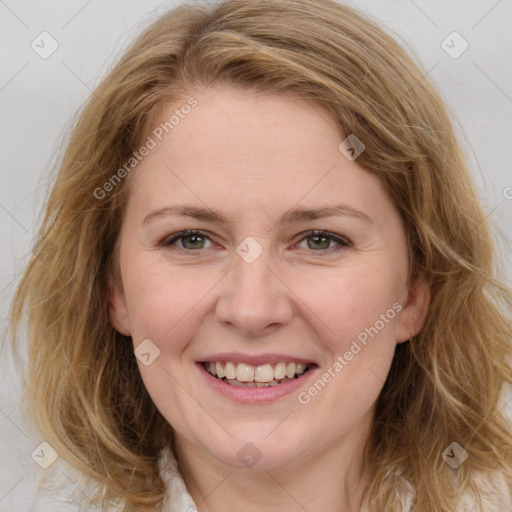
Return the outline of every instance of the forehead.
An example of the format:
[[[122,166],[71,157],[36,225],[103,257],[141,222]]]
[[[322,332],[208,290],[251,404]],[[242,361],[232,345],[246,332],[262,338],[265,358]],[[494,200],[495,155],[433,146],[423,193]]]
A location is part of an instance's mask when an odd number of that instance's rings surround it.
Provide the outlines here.
[[[240,210],[255,208],[277,209],[281,206],[297,204],[321,206],[331,199],[349,200],[355,208],[367,208],[375,210],[383,193],[378,179],[344,156],[337,148],[344,137],[335,120],[327,110],[312,102],[307,102],[296,97],[280,94],[261,93],[229,87],[218,86],[192,96],[198,102],[194,108],[176,112],[187,102],[187,98],[167,107],[161,114],[158,126],[162,126],[174,116],[172,127],[162,138],[138,166],[131,185],[131,194],[134,202],[157,208],[176,200],[192,199],[200,206],[235,206]]]

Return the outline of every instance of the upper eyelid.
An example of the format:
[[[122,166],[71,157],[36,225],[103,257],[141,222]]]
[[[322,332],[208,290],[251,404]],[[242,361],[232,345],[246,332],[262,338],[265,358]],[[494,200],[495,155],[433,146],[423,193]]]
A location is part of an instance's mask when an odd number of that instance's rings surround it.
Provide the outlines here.
[[[174,241],[187,236],[197,235],[201,235],[207,238],[211,241],[214,241],[214,237],[213,237],[208,233],[204,231],[200,230],[190,229],[192,230],[185,230],[181,231],[168,235],[163,238],[161,243],[165,243],[168,239],[169,241],[173,240]]]

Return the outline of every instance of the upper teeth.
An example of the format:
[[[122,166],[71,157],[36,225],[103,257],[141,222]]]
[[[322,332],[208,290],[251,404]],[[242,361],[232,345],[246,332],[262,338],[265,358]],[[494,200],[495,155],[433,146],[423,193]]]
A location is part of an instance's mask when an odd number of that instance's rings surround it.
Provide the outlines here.
[[[243,363],[236,364],[228,361],[226,362],[212,362],[206,363],[206,367],[212,375],[230,380],[237,380],[243,382],[271,382],[274,380],[281,380],[285,378],[291,379],[305,372],[307,365],[300,363],[288,362],[290,363],[280,362],[273,365],[269,364],[254,366]]]

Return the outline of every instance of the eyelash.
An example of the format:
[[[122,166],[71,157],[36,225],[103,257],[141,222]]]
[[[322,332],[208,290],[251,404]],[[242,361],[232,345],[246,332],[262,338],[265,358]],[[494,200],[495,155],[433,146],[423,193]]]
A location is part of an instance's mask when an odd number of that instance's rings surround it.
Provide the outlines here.
[[[348,239],[327,231],[319,230],[312,230],[301,233],[301,237],[296,244],[310,237],[316,236],[330,239],[338,244],[338,247],[330,248],[323,250],[322,249],[316,250],[311,249],[312,252],[323,253],[345,249],[353,246],[352,242]],[[213,242],[206,232],[199,230],[186,230],[168,236],[161,241],[159,245],[162,247],[167,248],[171,247],[177,240],[190,236],[197,235],[201,236]],[[186,253],[201,252],[203,249],[187,249],[175,246],[175,249],[179,252]]]

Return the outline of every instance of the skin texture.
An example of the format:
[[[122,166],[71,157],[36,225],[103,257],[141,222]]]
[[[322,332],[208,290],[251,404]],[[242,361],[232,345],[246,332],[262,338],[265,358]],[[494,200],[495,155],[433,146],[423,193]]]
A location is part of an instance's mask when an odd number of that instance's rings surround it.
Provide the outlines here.
[[[133,338],[134,348],[148,338],[160,349],[160,355],[150,366],[138,365],[151,399],[176,431],[176,452],[185,481],[200,511],[273,510],[278,506],[286,510],[357,510],[365,480],[361,459],[376,401],[390,367],[396,345],[420,330],[428,307],[429,291],[424,282],[409,283],[406,238],[400,216],[377,179],[337,150],[342,138],[332,117],[319,106],[288,96],[258,93],[218,85],[194,95],[199,104],[144,159],[131,177],[130,196],[120,236],[120,283],[112,283],[111,318],[117,330]],[[294,355],[317,364],[315,378],[293,393],[268,404],[242,404],[230,400],[207,385],[195,362],[222,351],[253,355],[273,353]],[[402,308],[307,405],[299,402],[296,395],[307,389],[347,351],[358,335],[384,315],[397,302]],[[277,225],[278,216],[293,208],[313,208],[342,203],[364,213],[370,220],[344,215]],[[221,224],[187,217],[157,215],[145,225],[142,221],[151,211],[180,202],[222,212],[229,222]],[[254,262],[248,264],[235,250],[250,235],[264,250]],[[249,470],[236,455],[250,441],[262,453],[259,462]],[[349,239],[351,246],[314,240],[307,230],[325,230]],[[161,245],[169,235],[188,229],[202,230],[209,238],[175,240],[174,245]],[[168,119],[175,106],[163,112],[162,119]]]

